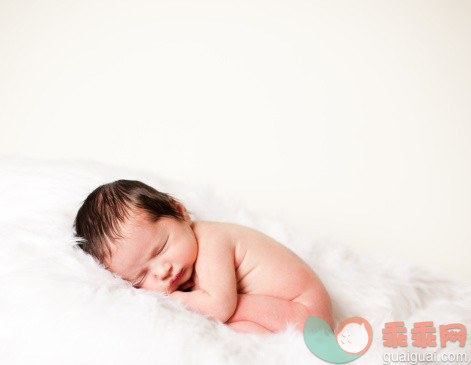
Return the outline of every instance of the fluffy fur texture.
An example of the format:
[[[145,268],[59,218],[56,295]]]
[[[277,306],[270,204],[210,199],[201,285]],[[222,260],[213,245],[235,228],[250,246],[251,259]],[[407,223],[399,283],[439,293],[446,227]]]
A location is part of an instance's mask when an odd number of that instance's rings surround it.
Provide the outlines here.
[[[57,163],[22,160],[2,160],[0,167],[0,364],[144,364],[325,364],[308,351],[302,335],[291,328],[281,333],[263,336],[236,333],[222,324],[211,321],[160,294],[134,289],[126,282],[114,276],[74,246],[72,223],[81,202],[97,185],[121,178],[141,180],[180,199],[193,214],[194,219],[228,221],[250,226],[272,236],[293,250],[312,266],[326,286],[332,298],[336,325],[351,316],[361,316],[369,320],[373,328],[373,341],[369,351],[354,364],[381,364],[383,353],[446,351],[439,346],[420,350],[411,346],[395,350],[383,346],[381,331],[387,321],[405,321],[409,330],[414,322],[433,320],[435,325],[462,322],[471,333],[471,287],[447,279],[431,270],[407,264],[397,259],[360,256],[334,242],[318,242],[302,235],[276,219],[257,216],[249,212],[234,198],[217,196],[207,189],[181,182],[165,180],[149,173],[91,163]],[[470,332],[466,345],[463,349],[455,343],[447,345],[446,352],[467,352],[470,360]]]

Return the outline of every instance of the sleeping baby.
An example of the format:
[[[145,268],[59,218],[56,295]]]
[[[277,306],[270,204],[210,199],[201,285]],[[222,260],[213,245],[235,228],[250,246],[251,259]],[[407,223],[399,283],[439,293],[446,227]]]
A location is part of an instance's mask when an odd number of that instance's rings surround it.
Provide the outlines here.
[[[80,247],[100,262],[110,271],[130,282],[137,288],[166,293],[171,298],[181,301],[190,309],[226,324],[236,331],[250,333],[266,333],[284,330],[290,322],[301,332],[308,316],[320,317],[333,327],[330,299],[322,283],[310,267],[291,251],[273,239],[255,230],[236,224],[191,220],[185,207],[175,199],[139,181],[121,180],[98,187],[88,196],[79,210],[74,223],[77,236],[81,237]]]

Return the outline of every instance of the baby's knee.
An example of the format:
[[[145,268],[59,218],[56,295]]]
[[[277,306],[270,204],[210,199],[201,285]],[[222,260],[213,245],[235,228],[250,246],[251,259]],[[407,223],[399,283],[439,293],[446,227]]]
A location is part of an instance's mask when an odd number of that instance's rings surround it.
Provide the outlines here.
[[[303,329],[304,324],[309,316],[313,316],[318,317],[322,319],[333,329],[334,321],[333,322],[332,308],[331,304],[330,297],[328,301],[317,301],[313,303],[302,303],[296,302],[297,308],[299,315],[303,317],[302,324]]]

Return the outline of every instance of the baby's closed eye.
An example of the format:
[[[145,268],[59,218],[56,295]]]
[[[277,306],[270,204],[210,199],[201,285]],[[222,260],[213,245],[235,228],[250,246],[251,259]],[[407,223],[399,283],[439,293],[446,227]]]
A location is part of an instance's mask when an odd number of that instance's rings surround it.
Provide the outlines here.
[[[147,275],[147,271],[146,271],[135,280],[132,283],[132,285],[136,288],[140,288],[140,286],[143,282]]]

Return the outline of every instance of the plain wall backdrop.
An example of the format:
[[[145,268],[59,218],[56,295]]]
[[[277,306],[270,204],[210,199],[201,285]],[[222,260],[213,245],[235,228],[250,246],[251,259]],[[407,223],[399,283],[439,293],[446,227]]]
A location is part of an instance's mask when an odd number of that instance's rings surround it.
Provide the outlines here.
[[[205,185],[244,201],[249,210],[280,218],[314,238],[337,241],[364,253],[389,254],[471,280],[471,67],[471,1],[358,1],[340,0],[318,1],[140,1],[18,1],[0,0],[0,155],[56,159],[85,159],[141,168],[169,177]]]

